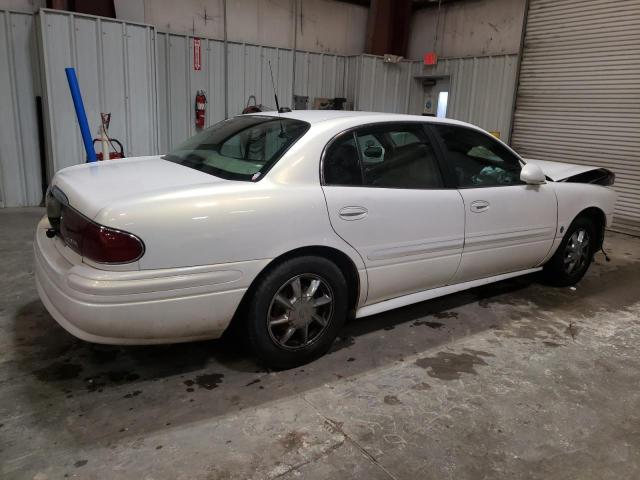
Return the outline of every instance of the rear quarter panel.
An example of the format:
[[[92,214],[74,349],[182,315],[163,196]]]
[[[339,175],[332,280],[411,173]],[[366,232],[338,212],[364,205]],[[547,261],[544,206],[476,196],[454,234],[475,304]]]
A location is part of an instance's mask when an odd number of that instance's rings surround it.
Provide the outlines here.
[[[215,264],[274,258],[294,249],[306,246],[330,246],[346,252],[360,269],[360,257],[334,233],[329,222],[326,206],[320,185],[278,185],[265,179],[259,183],[235,182],[227,186],[196,188],[151,196],[134,201],[117,203],[101,211],[96,218],[97,222],[134,233],[144,241],[146,249],[144,256],[139,261],[141,269],[156,269]]]

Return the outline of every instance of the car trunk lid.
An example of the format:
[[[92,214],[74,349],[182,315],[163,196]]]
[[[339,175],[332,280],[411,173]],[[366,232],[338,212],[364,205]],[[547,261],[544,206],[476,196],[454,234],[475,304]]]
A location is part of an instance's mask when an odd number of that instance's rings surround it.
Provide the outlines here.
[[[90,219],[94,219],[100,210],[118,201],[129,200],[153,193],[172,192],[183,188],[220,183],[228,183],[233,181],[219,178],[163,159],[159,156],[149,156],[84,164],[64,169],[55,176],[53,183],[67,197],[69,205]]]

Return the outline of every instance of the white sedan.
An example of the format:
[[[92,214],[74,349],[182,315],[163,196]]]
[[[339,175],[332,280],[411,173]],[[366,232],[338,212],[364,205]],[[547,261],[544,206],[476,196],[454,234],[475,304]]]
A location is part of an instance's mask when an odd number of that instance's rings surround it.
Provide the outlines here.
[[[233,323],[245,329],[253,351],[266,364],[280,369],[305,363],[327,351],[348,315],[363,317],[473,287],[541,270],[557,286],[580,281],[601,243],[614,208],[613,174],[602,168],[521,159],[510,147],[475,126],[455,121],[405,115],[326,111],[296,111],[279,115],[275,112],[238,116],[204,130],[167,155],[76,165],[56,173],[47,196],[47,215],[38,226],[34,244],[37,291],[50,313],[70,333],[89,342],[113,344],[155,344],[217,338]]]

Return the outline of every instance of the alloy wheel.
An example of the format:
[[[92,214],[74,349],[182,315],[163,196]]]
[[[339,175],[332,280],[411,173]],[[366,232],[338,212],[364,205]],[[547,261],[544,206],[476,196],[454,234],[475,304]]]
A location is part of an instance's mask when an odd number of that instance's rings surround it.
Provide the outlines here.
[[[309,346],[317,340],[328,326],[333,314],[334,296],[330,285],[318,275],[306,273],[292,278],[282,285],[272,299],[267,316],[268,329],[270,337],[279,347],[289,350],[295,350]]]
[[[586,230],[581,228],[576,230],[571,236],[565,248],[564,257],[564,268],[566,273],[570,275],[584,267],[584,265],[588,263],[588,257],[590,250],[590,241],[588,233]]]

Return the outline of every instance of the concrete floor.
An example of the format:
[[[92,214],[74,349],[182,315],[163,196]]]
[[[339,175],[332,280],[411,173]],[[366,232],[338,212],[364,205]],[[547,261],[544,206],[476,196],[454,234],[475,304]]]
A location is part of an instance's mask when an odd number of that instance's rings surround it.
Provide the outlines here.
[[[227,340],[158,347],[96,347],[68,335],[47,313],[35,293],[31,260],[31,235],[42,209],[0,210],[0,477],[4,479],[111,478],[159,479],[332,478],[403,479],[568,479],[640,478],[640,239],[610,233],[605,244],[613,261],[605,263],[600,253],[586,278],[574,289],[542,287],[533,276],[505,282],[349,323],[329,355],[303,368],[277,373],[262,370],[235,341]]]

